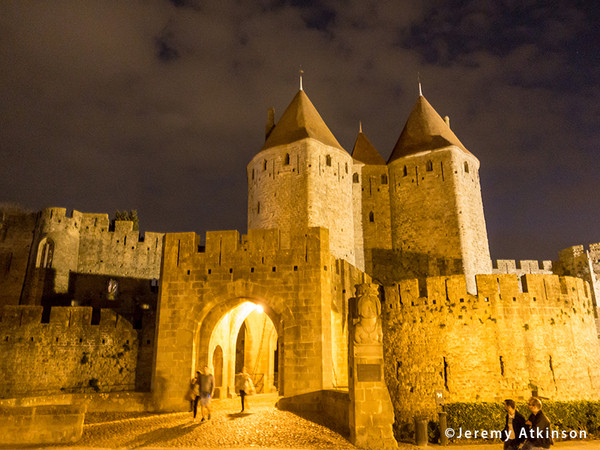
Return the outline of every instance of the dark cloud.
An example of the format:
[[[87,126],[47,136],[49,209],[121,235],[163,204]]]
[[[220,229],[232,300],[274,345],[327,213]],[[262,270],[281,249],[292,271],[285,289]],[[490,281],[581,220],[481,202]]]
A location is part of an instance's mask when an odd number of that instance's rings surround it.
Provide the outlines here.
[[[417,97],[417,72],[423,82],[424,94],[441,115],[450,115],[453,129],[465,145],[481,160],[481,180],[493,258],[552,258],[563,246],[600,241],[595,225],[600,207],[598,174],[599,70],[598,10],[592,2],[492,1],[399,2],[367,0],[359,2],[308,1],[217,2],[182,0],[148,0],[85,2],[58,0],[50,2],[0,1],[0,122],[3,128],[0,143],[0,201],[16,202],[33,209],[56,205],[93,213],[138,208],[143,229],[157,231],[204,231],[208,229],[246,229],[246,165],[262,145],[267,107],[274,106],[279,117],[297,90],[299,68],[304,69],[304,88],[343,147],[351,151],[361,119],[364,130],[384,157],[388,156]]]

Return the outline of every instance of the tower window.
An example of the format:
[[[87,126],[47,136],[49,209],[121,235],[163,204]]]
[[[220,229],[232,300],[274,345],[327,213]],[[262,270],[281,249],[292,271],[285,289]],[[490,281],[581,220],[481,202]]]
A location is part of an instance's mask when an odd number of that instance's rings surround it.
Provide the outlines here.
[[[51,268],[52,266],[53,256],[55,245],[52,239],[45,237],[40,243],[38,247],[38,253],[36,263],[36,267],[41,268]]]
[[[469,167],[467,162],[465,160],[464,165],[464,169],[465,173],[469,173]]]
[[[374,214],[375,213],[371,212],[369,214],[369,220],[370,222],[374,222]]]
[[[353,176],[353,183],[359,183],[359,177],[358,173],[354,173]]]
[[[348,164],[346,161],[345,166],[345,173],[348,174]]]
[[[260,202],[257,202],[257,214],[260,214]]]
[[[332,164],[331,156],[330,155],[326,155],[326,164],[327,166],[331,166]]]
[[[289,165],[290,161],[290,155],[288,154],[286,154],[284,160],[284,165]]]
[[[426,171],[433,171],[433,164],[431,160],[428,160],[426,164]]]
[[[388,178],[386,174],[382,174],[384,175],[381,175],[381,184],[383,185],[387,185],[388,183]]]
[[[252,169],[252,180],[254,180],[255,176],[255,171],[256,170]]]
[[[263,170],[264,172],[267,168],[267,160],[264,160],[263,163]]]
[[[406,177],[407,175],[407,168],[405,165],[403,168],[403,176]]]

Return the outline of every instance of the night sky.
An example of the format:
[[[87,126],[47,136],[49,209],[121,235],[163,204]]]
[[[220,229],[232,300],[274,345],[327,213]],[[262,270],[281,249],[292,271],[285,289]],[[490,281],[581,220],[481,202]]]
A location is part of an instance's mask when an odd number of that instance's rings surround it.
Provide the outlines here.
[[[452,129],[467,148],[481,161],[480,177],[492,259],[555,259],[560,248],[600,241],[600,12],[597,1],[380,1],[330,2],[138,0],[118,1],[0,1],[0,201],[36,210],[49,206],[114,215],[115,210],[138,209],[142,230],[162,232],[246,229],[246,165],[262,146],[268,107],[274,106],[277,120],[298,90],[298,68],[304,69],[304,89],[342,146],[351,152],[361,119],[365,134],[387,160],[418,95],[417,73],[422,81],[424,95],[441,116],[449,115]]]

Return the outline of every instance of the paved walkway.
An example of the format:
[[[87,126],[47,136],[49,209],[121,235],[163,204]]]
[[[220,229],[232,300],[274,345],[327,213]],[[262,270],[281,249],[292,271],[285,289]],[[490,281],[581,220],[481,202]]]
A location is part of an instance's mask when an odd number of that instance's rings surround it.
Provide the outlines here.
[[[170,448],[174,447],[193,448],[294,448],[337,449],[356,449],[344,437],[325,427],[309,421],[289,412],[279,410],[274,406],[279,397],[275,395],[257,395],[246,399],[250,402],[250,409],[243,414],[239,413],[240,407],[239,399],[231,399],[212,401],[212,420],[204,422],[192,422],[192,413],[174,413],[162,414],[140,413],[93,413],[86,415],[83,437],[76,445],[55,446],[61,448]]]
[[[240,406],[238,399],[213,401],[211,421],[203,422],[193,422],[191,413],[174,413],[164,414],[142,413],[93,413],[86,415],[83,438],[75,445],[57,446],[55,448],[150,448],[154,449],[179,447],[184,448],[224,448],[247,449],[265,448],[270,449],[357,449],[346,438],[324,426],[316,424],[289,412],[281,411],[274,407],[278,397],[274,395],[250,396],[250,409],[243,414],[239,413]],[[576,441],[556,444],[555,450],[585,450],[600,449],[600,441]],[[447,447],[432,445],[427,448],[458,450],[502,450],[502,444],[490,444],[486,445],[451,445]],[[425,447],[417,447],[411,444],[399,443],[399,450],[417,450]]]

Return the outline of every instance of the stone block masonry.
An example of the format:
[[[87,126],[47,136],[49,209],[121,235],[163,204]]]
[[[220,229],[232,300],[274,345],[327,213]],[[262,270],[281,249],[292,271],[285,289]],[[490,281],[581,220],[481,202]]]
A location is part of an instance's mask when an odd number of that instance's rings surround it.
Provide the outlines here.
[[[424,255],[461,260],[461,272],[466,274],[468,292],[475,293],[475,275],[492,271],[478,172],[479,162],[473,155],[466,153],[454,145],[445,148],[432,151],[425,151],[394,160],[389,164],[392,243],[394,250],[402,252],[406,251]]]
[[[0,397],[4,398],[25,395],[35,395],[82,392],[102,392],[134,390],[138,349],[137,332],[130,323],[110,310],[101,310],[99,325],[91,325],[92,307],[52,307],[49,323],[41,323],[43,307],[39,306],[4,306],[0,311]]]
[[[81,405],[75,406],[59,405],[61,406],[42,406],[7,408],[0,407],[0,415],[3,419],[0,423],[0,433],[3,445],[16,445],[21,446],[25,445],[69,443],[77,442],[82,437],[85,412],[85,406]]]
[[[32,238],[35,228],[37,213],[29,213],[0,211],[0,305],[18,304],[19,302],[24,281],[32,243]]]
[[[307,138],[288,145],[280,146],[261,151],[253,159],[248,166],[248,229],[269,229],[276,228],[284,231],[297,233],[308,227],[323,227],[329,229],[330,233],[329,243],[331,252],[334,256],[355,263],[355,252],[351,174],[352,159],[348,153],[340,149],[326,145],[314,139]]]
[[[31,245],[32,250],[27,269],[27,277],[24,283],[20,304],[42,304],[42,298],[50,294],[68,294],[71,273],[120,276],[142,279],[158,279],[160,274],[163,234],[148,232],[142,235],[139,231],[133,230],[133,221],[116,221],[113,230],[107,214],[93,214],[74,211],[69,215],[65,208],[46,208],[38,214]]]
[[[285,233],[278,230],[250,230],[248,234],[240,237],[237,231],[208,232],[204,245],[200,245],[200,237],[192,233],[166,234],[161,290],[159,295],[156,362],[153,380],[153,388],[158,408],[165,410],[178,410],[186,407],[183,396],[195,363],[202,364],[213,359],[209,352],[211,335],[222,317],[238,305],[248,301],[260,304],[273,323],[280,341],[279,368],[279,394],[292,396],[329,389],[346,381],[347,362],[345,306],[353,285],[363,280],[365,275],[344,261],[335,259],[329,252],[328,230],[320,228],[309,228],[300,233]]]
[[[385,288],[384,340],[386,364],[386,378],[394,404],[397,423],[410,422],[415,415],[425,415],[434,418],[436,412],[435,391],[442,391],[447,402],[500,401],[505,398],[526,399],[535,392],[543,398],[566,400],[599,399],[600,395],[600,348],[595,326],[591,294],[588,284],[578,278],[528,273],[520,284],[517,275],[477,275],[477,296],[467,293],[464,276],[434,277],[426,280],[426,296],[419,295],[421,289],[417,280],[408,280]]]

